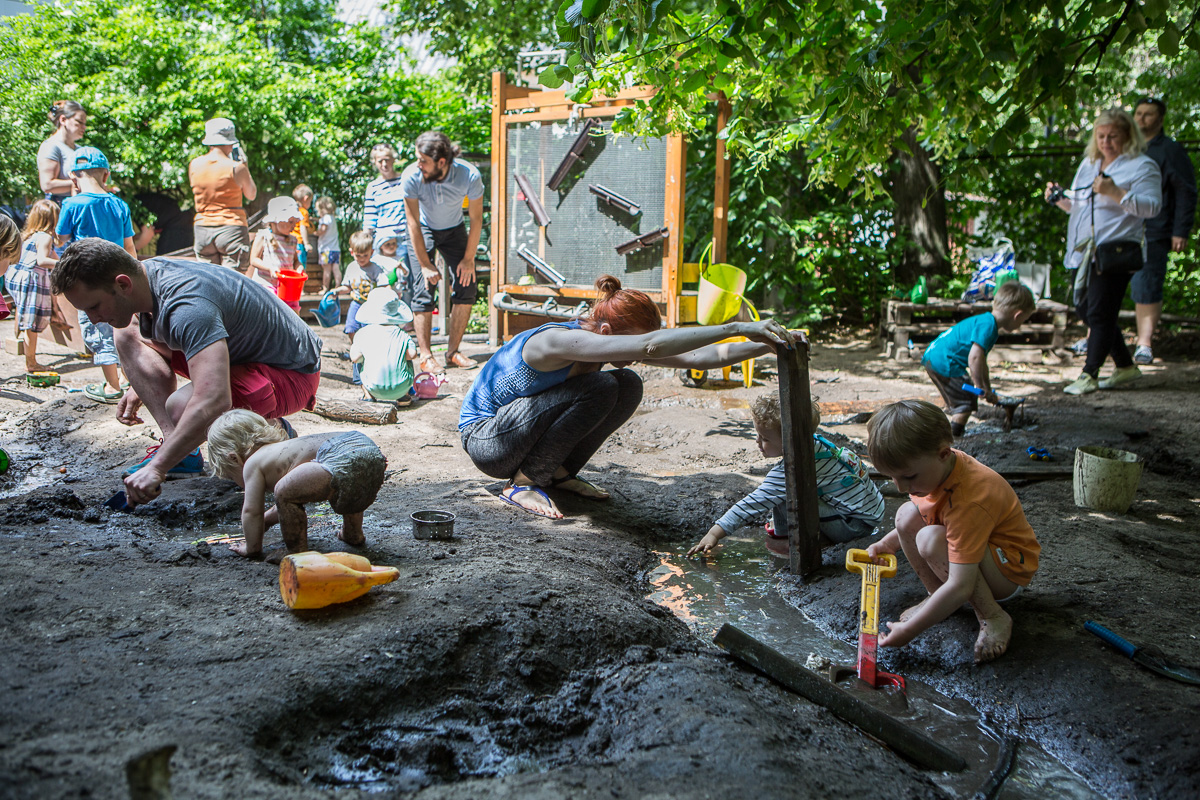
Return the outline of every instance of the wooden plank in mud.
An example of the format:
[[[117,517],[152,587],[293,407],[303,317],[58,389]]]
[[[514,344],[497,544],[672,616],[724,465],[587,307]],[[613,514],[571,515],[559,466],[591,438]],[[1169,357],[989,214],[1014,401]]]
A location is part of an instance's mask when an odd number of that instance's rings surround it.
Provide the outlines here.
[[[725,623],[714,638],[714,642],[739,660],[788,689],[831,711],[834,715],[881,741],[904,758],[925,769],[960,773],[968,767],[963,757],[919,731],[904,724],[895,718],[857,698],[848,692],[731,625]]]

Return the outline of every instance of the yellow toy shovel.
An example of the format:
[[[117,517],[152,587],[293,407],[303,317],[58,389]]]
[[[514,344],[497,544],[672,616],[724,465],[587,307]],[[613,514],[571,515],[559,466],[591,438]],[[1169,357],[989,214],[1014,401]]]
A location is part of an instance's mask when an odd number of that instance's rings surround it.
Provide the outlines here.
[[[904,677],[877,670],[876,658],[879,620],[879,586],[881,578],[894,577],[897,571],[897,560],[894,554],[883,554],[885,565],[876,564],[866,551],[861,549],[851,549],[846,552],[845,564],[848,571],[860,573],[862,577],[860,601],[860,620],[857,671],[858,678],[875,688],[887,685],[897,686],[902,691],[906,690]]]

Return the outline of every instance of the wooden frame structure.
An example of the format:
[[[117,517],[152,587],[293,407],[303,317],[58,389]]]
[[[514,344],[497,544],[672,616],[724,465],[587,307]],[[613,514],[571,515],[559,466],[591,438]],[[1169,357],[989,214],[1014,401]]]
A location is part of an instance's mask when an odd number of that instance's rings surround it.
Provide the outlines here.
[[[494,72],[492,86],[492,173],[491,264],[490,296],[503,292],[516,297],[563,300],[569,306],[595,297],[592,286],[519,285],[507,282],[508,232],[508,135],[510,126],[523,123],[565,121],[575,114],[579,119],[612,118],[623,109],[654,95],[655,87],[639,86],[626,89],[613,96],[595,97],[586,104],[577,104],[567,98],[567,91],[550,91],[509,84],[503,72]],[[686,159],[686,140],[680,135],[665,136],[666,164],[663,226],[670,232],[663,243],[661,287],[646,293],[662,308],[669,328],[681,324],[680,304],[683,276],[683,229]],[[547,320],[501,311],[492,305],[489,310],[489,339],[495,347],[522,330]],[[723,169],[724,145],[718,143],[717,192],[720,224],[713,238],[720,243],[719,256],[724,257],[726,207],[729,193],[727,163]],[[539,235],[544,245],[544,231]],[[724,199],[721,203],[722,180]]]

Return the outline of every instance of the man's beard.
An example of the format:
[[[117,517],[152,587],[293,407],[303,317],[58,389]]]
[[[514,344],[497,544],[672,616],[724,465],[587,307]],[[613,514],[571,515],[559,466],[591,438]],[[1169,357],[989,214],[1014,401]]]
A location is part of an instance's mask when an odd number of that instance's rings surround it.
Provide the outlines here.
[[[434,177],[427,177],[423,172],[422,175],[423,182],[428,183],[436,183],[441,182],[448,176],[449,168],[448,164],[444,171]]]

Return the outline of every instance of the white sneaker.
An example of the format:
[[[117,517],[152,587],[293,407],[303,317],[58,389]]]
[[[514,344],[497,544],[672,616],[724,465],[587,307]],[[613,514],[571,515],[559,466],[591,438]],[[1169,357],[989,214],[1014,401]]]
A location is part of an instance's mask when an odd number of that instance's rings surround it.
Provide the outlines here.
[[[1076,355],[1086,355],[1087,351],[1088,339],[1084,337],[1075,342],[1067,348],[1069,351]]]
[[[1150,365],[1153,361],[1153,356],[1152,349],[1148,346],[1138,345],[1135,351],[1133,358],[1134,364],[1145,365]]]
[[[1128,367],[1115,369],[1113,373],[1108,377],[1098,382],[1099,389],[1108,389],[1117,387],[1139,379],[1142,375],[1141,371],[1135,364]]]
[[[1087,373],[1083,373],[1072,383],[1064,388],[1064,393],[1072,395],[1081,395],[1093,392],[1100,388],[1100,385],[1096,379]]]

